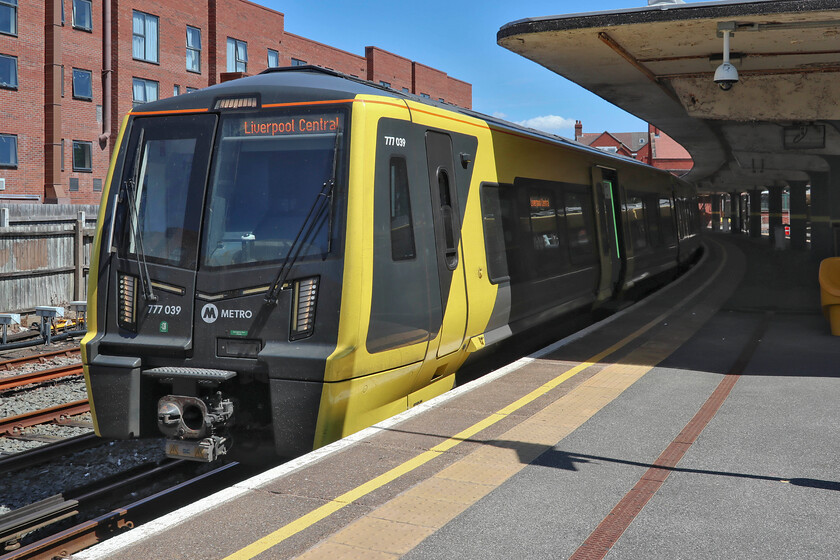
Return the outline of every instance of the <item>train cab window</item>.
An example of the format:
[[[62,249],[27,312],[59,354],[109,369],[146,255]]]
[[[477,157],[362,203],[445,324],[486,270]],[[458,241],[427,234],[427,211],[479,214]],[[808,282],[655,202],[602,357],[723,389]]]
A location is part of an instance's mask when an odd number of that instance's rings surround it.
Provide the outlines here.
[[[138,118],[134,122],[122,177],[121,186],[126,195],[119,207],[116,230],[119,236],[120,253],[140,255],[148,261],[187,268],[195,267],[200,216],[200,206],[188,202],[202,197],[215,118],[209,115],[172,117]]]
[[[500,198],[501,187],[497,185],[483,184],[480,193],[483,227],[489,280],[493,283],[509,280],[508,261],[505,246],[506,248],[505,232],[503,227],[502,202]]]
[[[592,202],[589,193],[571,188],[567,188],[565,195],[565,213],[569,244],[569,250],[572,263],[576,265],[584,265],[593,263],[596,259],[595,246],[592,240],[594,231]]]
[[[414,233],[409,190],[408,176],[405,157],[391,157],[390,162],[390,221],[391,243],[391,254],[394,261],[414,259],[416,255]]]
[[[241,266],[246,264],[278,262],[292,254],[304,259],[327,254],[330,247],[328,219],[335,215],[334,208],[320,206],[318,201],[327,200],[331,206],[338,197],[334,191],[331,197],[323,198],[322,193],[331,180],[340,178],[342,112],[322,113],[280,113],[246,117],[230,115],[222,120],[220,137],[216,143],[202,246],[204,266],[213,267]]]
[[[645,249],[648,245],[644,208],[641,197],[628,191],[624,207],[624,214],[630,230],[630,234],[633,246],[636,251]]]
[[[440,168],[437,173],[440,198],[441,216],[443,223],[445,242],[445,259],[446,265],[449,270],[453,270],[457,267],[458,259],[456,237],[455,213],[452,206],[452,200],[451,185],[449,177],[445,169]]]

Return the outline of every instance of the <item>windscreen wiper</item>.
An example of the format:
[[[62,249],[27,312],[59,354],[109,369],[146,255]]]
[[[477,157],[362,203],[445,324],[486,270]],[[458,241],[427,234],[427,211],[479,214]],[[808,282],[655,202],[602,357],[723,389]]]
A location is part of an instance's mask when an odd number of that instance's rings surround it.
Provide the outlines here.
[[[157,300],[157,296],[154,294],[148,269],[145,252],[143,244],[142,229],[139,222],[139,208],[136,202],[136,191],[139,180],[140,166],[140,162],[142,158],[144,134],[145,131],[141,129],[132,175],[124,184],[124,190],[127,196],[130,208],[129,211],[129,218],[134,231],[135,240],[136,244],[134,253],[140,274],[141,285],[144,297],[146,301],[153,302]]]
[[[299,257],[305,242],[312,234],[324,212],[328,210],[328,227],[327,254],[331,249],[333,206],[333,197],[336,179],[340,131],[337,131],[335,139],[332,162],[331,176],[323,185],[298,232],[286,256],[270,289],[265,297],[265,303],[276,303],[280,291],[285,282],[292,267]]]

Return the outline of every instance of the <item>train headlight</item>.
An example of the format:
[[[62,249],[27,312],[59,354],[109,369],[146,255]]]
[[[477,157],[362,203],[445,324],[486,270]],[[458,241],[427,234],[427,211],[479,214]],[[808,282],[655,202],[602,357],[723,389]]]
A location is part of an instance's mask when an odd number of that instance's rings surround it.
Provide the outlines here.
[[[319,278],[313,277],[295,281],[294,285],[292,303],[291,317],[290,340],[295,340],[307,337],[313,333],[314,327],[315,312]]]
[[[137,291],[136,293],[137,278],[133,276],[120,273],[118,283],[118,322],[121,327],[132,330],[136,330],[136,313]]]

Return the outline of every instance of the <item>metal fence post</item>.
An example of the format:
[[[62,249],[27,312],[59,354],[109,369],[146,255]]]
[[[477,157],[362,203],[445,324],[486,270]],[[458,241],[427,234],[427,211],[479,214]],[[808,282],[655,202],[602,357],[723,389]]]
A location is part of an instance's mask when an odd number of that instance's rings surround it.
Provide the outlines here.
[[[74,282],[74,300],[82,300],[84,296],[83,282],[84,284],[84,242],[85,212],[80,210],[77,214],[74,233],[75,233],[74,248],[75,261]]]

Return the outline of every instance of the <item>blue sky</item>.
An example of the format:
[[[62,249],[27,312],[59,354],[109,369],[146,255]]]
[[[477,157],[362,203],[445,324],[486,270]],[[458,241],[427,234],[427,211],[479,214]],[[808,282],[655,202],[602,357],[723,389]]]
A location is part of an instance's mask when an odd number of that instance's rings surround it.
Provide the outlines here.
[[[502,1],[426,0],[409,2],[402,0],[371,0],[356,2],[332,0],[255,0],[262,4],[285,14],[285,30],[363,56],[365,46],[376,46],[441,70],[473,85],[473,109],[514,122],[551,117],[538,126],[532,121],[529,125],[572,138],[575,119],[583,120],[584,132],[629,132],[646,130],[645,123],[548,70],[497,45],[496,32],[506,23],[528,17],[642,7],[647,5],[647,0],[592,0],[588,2],[561,0]]]

